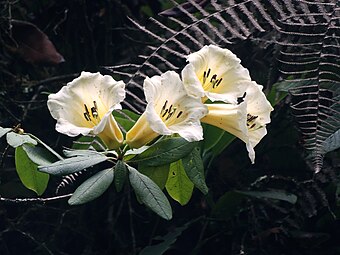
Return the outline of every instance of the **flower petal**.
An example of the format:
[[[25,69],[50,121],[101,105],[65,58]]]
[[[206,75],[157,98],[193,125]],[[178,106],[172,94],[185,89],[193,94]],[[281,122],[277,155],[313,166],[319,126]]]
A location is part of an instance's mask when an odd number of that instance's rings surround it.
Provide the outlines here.
[[[119,147],[122,143],[124,139],[123,135],[120,129],[111,112],[108,112],[101,120],[99,124],[93,128],[93,132],[92,133],[99,136],[109,149],[115,149]]]
[[[82,72],[80,76],[69,83],[61,89],[58,93],[49,95],[47,104],[53,118],[57,120],[56,127],[57,131],[73,137],[80,134],[85,135],[92,133],[106,137],[115,135],[112,139],[119,143],[123,141],[121,132],[118,128],[117,124],[111,115],[112,110],[121,108],[120,102],[125,98],[125,84],[121,81],[116,81],[110,76],[97,73]],[[104,132],[106,134],[100,134]]]
[[[254,148],[262,139],[267,133],[265,124],[261,123],[262,124],[257,123],[257,127],[253,128],[247,123],[247,121],[249,110],[249,105],[247,104],[247,100],[246,100],[238,105],[224,104],[207,104],[209,112],[201,121],[208,124],[218,127],[234,135],[246,143],[246,149],[247,147],[249,158],[253,164],[255,160],[255,153]],[[269,116],[261,115],[257,115],[259,120],[269,118]],[[270,111],[265,113],[270,116]]]
[[[188,94],[194,97],[198,97],[199,98],[204,97],[206,92],[204,90],[202,86],[201,82],[198,78],[196,74],[196,72],[193,65],[190,63],[183,68],[181,75],[182,73],[183,83],[185,88]]]
[[[126,134],[126,142],[130,147],[131,148],[139,148],[155,139],[155,138],[160,135],[153,130],[152,130],[148,122],[146,117],[146,113],[144,112],[140,117],[135,124]]]
[[[249,71],[240,64],[240,60],[232,52],[227,49],[223,49],[217,46],[209,45],[210,46],[205,46],[197,52],[191,54],[187,57],[188,65],[183,69],[182,74],[183,82],[188,94],[197,97],[202,97],[203,91],[207,98],[208,98],[212,101],[223,101],[229,103],[237,103],[237,98],[242,96],[249,81],[251,81]]]
[[[148,104],[145,111],[132,129],[127,134],[126,143],[133,147],[141,146],[152,140],[158,135],[165,135],[178,134],[188,141],[197,141],[203,139],[203,131],[199,120],[207,113],[207,109],[202,102],[200,98],[195,98],[187,95],[182,82],[178,74],[172,71],[168,71],[160,76],[155,76],[151,78],[146,78],[144,82],[144,90]],[[146,136],[144,138],[139,136]]]
[[[255,153],[254,149],[255,147],[262,139],[267,133],[266,127],[264,126],[256,130],[249,131],[249,142],[245,144],[248,152],[248,155],[253,165],[255,161]]]
[[[218,127],[234,135],[239,138],[246,143],[249,143],[248,130],[246,126],[247,105],[244,102],[239,105],[223,104],[207,104],[208,108],[208,113],[205,117],[201,119],[202,122]]]
[[[60,133],[65,134],[71,137],[73,137],[77,136],[81,134],[83,135],[87,135],[91,133],[92,129],[93,128],[82,127],[76,126],[73,124],[62,118],[59,118],[57,123],[56,126],[56,130]]]
[[[154,93],[158,93],[157,99],[158,101],[149,102],[146,109],[146,115],[151,128],[156,132],[163,135],[170,135],[176,133],[189,141],[203,140],[203,132],[200,124],[200,120],[207,112],[206,107],[201,103],[200,99],[194,98],[187,95],[182,82],[178,74],[172,71],[168,71],[162,75],[160,80],[155,79],[153,83],[145,82],[145,94],[150,93],[149,87],[154,87]],[[167,101],[169,105],[173,105],[178,110],[173,117],[169,118],[169,121],[164,121],[160,113],[164,101]],[[183,113],[179,116],[179,111]]]
[[[144,81],[143,87],[145,95],[145,97],[147,102],[151,102],[157,101],[160,94],[159,91],[159,87],[154,85],[155,84],[160,84],[161,82],[161,76],[157,75],[154,76],[150,78],[148,76]]]
[[[259,85],[254,82],[252,82],[252,83],[249,87],[248,85],[246,92],[245,101],[247,101],[247,110],[251,115],[258,116],[257,122],[261,125],[264,125],[270,123],[270,112],[273,111],[273,108],[267,99],[264,93],[262,92],[263,86]]]

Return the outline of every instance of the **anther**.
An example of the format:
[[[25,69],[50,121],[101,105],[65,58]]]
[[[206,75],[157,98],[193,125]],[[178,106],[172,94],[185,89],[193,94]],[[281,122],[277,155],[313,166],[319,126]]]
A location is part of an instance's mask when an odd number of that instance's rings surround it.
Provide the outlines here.
[[[207,77],[208,78],[210,74],[211,69],[209,68],[207,72],[206,78]]]
[[[258,116],[254,116],[250,114],[247,114],[247,121],[250,122],[251,122],[257,118],[258,118]]]
[[[171,112],[172,106],[172,104],[169,109],[169,112],[167,113],[169,113],[166,119],[167,120],[171,118],[176,111],[178,109],[175,107],[174,106],[172,111]]]
[[[91,112],[93,117],[96,119],[98,118],[98,109],[96,101],[93,101],[93,105],[95,106],[91,107]]]
[[[91,117],[90,116],[89,111],[86,104],[84,104],[85,109],[84,116],[84,117],[87,121],[91,121]]]
[[[173,112],[169,113],[165,120],[166,120],[166,121],[170,119],[173,114]]]
[[[166,108],[168,101],[169,100],[166,100],[161,110],[161,114],[160,112],[161,115]]]
[[[238,98],[237,99],[237,103],[240,104],[244,101],[244,99],[246,96],[246,92],[244,92],[243,96]]]
[[[256,122],[254,122],[258,117],[259,116],[250,115],[252,114],[247,114],[247,128],[248,126],[250,130],[251,129],[255,127],[256,126]]]
[[[162,116],[163,117],[168,113],[168,109],[166,109]]]
[[[214,82],[212,81],[216,80],[217,76],[218,75],[214,74],[211,79],[210,82]]]
[[[91,110],[92,115],[95,119],[96,118],[98,117],[98,113],[95,107],[92,107]]]
[[[84,104],[85,109],[85,113],[89,114],[89,111],[86,104]]]
[[[215,85],[215,87],[218,87],[222,80],[222,78],[220,78]]]

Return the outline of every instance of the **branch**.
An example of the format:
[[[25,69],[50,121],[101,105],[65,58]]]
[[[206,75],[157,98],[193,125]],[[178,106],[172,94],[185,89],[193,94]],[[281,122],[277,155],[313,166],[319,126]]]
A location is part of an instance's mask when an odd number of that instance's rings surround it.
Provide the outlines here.
[[[39,203],[44,203],[66,198],[71,197],[73,193],[71,193],[69,194],[46,198],[13,198],[15,199],[9,198],[5,198],[0,196],[0,202],[11,203],[18,204],[25,203],[23,204],[32,203],[38,202]]]

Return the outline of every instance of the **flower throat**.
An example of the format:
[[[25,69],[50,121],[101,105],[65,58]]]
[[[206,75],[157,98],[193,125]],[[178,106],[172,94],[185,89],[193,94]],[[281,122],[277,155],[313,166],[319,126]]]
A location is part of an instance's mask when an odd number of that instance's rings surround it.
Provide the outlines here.
[[[209,85],[210,83],[213,89],[214,89],[218,87],[222,81],[223,78],[217,79],[217,74],[213,74],[210,79]],[[211,71],[211,70],[209,67],[207,71],[204,71],[203,76],[203,84],[204,86],[206,82],[210,75]]]
[[[163,119],[164,117],[166,121],[170,119],[175,113],[177,109],[176,107],[172,107],[174,106],[172,105],[171,104],[169,108],[167,108],[168,100],[166,100],[161,110],[160,115]],[[177,115],[176,118],[179,118],[182,114],[184,112],[180,111]]]

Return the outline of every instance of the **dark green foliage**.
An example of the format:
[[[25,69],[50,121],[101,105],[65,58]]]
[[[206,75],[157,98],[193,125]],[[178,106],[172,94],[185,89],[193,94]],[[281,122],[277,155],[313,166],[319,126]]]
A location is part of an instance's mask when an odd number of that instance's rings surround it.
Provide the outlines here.
[[[194,149],[197,144],[196,142],[187,142],[184,138],[178,137],[171,137],[158,141],[151,146],[146,150],[140,154],[128,161],[134,163],[143,164],[147,166],[159,166],[168,164],[176,161],[182,158],[190,153]]]
[[[111,168],[100,171],[92,176],[80,185],[74,192],[72,196],[67,202],[71,205],[78,205],[86,203],[95,199],[102,195],[108,188],[111,184],[113,182],[114,176],[114,172],[112,168]]]

